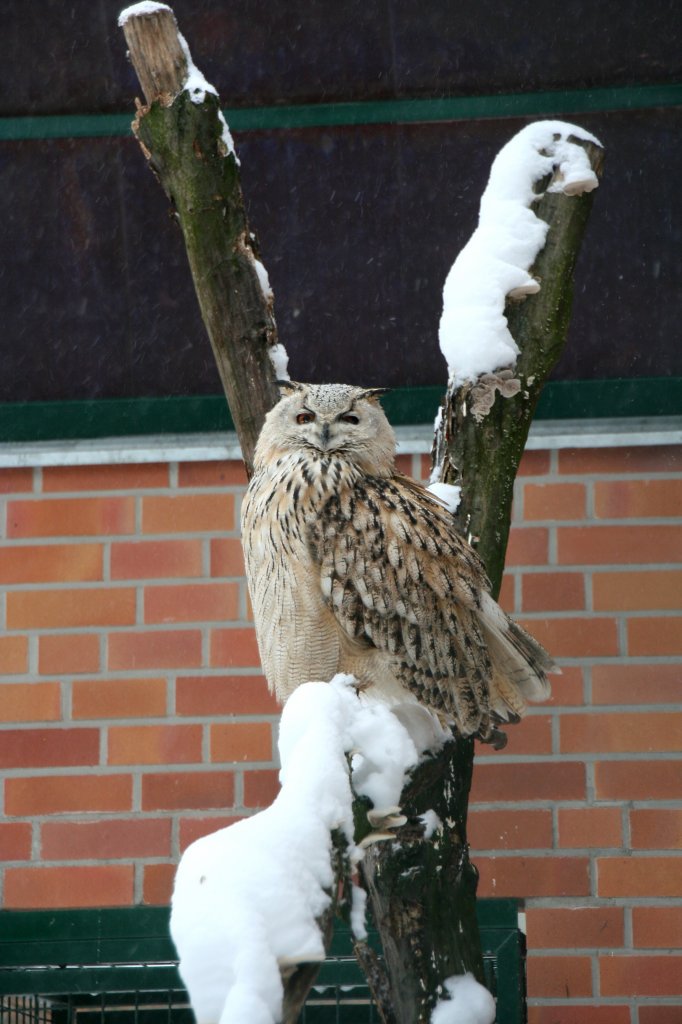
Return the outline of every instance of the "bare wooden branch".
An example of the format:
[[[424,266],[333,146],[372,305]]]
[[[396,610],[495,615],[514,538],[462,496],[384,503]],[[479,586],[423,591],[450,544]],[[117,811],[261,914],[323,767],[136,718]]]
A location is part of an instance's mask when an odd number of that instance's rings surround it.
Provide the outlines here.
[[[218,97],[209,90],[198,100],[185,89],[187,62],[172,11],[162,8],[151,13],[130,14],[123,25],[132,61],[149,103],[139,109],[133,128],[145,155],[170,200],[183,233],[196,293],[239,439],[246,467],[250,474],[254,447],[266,413],[278,399],[269,352],[277,342],[272,295],[264,292],[259,272],[256,242],[247,221],[240,184],[238,164],[220,110]]]
[[[151,12],[131,15],[122,25],[131,61],[136,71],[148,105],[160,98],[170,102],[182,91],[187,77],[187,61],[180,42],[176,21],[171,8],[160,8]]]

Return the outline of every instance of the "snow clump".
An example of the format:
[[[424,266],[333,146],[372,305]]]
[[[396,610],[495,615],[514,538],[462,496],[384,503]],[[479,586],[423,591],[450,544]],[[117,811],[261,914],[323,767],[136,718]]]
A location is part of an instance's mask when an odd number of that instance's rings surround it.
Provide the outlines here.
[[[474,979],[472,974],[468,972],[463,975],[453,976],[445,980],[444,985],[448,997],[440,1000],[432,1012],[430,1024],[494,1024],[496,1013],[495,1000],[488,990]]]
[[[403,710],[398,714],[355,690],[353,677],[338,675],[328,684],[310,682],[295,689],[282,713],[279,741],[281,790],[270,808],[194,842],[184,853],[177,872],[172,902],[171,933],[180,957],[180,970],[197,1020],[239,1024],[273,1024],[280,1019],[283,994],[281,970],[302,962],[323,961],[326,952],[317,919],[329,908],[334,879],[331,834],[338,829],[345,838],[351,863],[359,861],[363,853],[354,845],[351,780],[348,758],[350,754],[354,792],[370,797],[376,808],[395,809],[405,782],[406,773],[417,763],[423,742],[443,743],[439,726],[428,727],[421,719]],[[353,928],[358,937],[364,933],[364,899],[359,893],[353,896]]]
[[[487,187],[481,199],[478,227],[455,261],[447,277],[443,292],[443,310],[439,331],[440,347],[448,365],[451,384],[458,386],[500,369],[515,366],[519,350],[508,328],[504,310],[507,297],[521,299],[540,290],[540,283],[528,273],[545,242],[548,225],[529,208],[537,197],[534,184],[554,172],[549,191],[575,195],[597,188],[598,181],[581,141],[601,145],[596,138],[579,127],[560,121],[541,121],[529,125],[514,136],[502,149],[493,162]]]
[[[141,0],[141,2],[132,5],[122,10],[119,15],[118,20],[118,26],[122,28],[131,17],[153,14],[165,9],[172,13],[172,9],[167,4],[156,2],[153,0]]]

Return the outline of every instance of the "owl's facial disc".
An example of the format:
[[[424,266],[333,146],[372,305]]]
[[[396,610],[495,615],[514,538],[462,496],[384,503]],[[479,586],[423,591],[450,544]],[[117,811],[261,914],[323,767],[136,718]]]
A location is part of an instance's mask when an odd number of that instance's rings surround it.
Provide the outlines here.
[[[361,439],[356,431],[363,419],[362,412],[356,408],[355,397],[341,405],[341,412],[337,401],[334,408],[328,408],[329,404],[317,400],[317,396],[310,393],[298,400],[289,414],[296,425],[294,436],[298,443],[326,454],[336,451],[348,451],[356,449]]]

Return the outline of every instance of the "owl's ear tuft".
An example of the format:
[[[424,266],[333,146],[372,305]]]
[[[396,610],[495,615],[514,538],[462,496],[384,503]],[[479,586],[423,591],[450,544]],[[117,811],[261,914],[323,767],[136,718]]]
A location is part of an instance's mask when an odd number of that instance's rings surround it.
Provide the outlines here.
[[[274,382],[283,392],[291,391],[291,392],[304,390],[305,385],[288,379],[278,379]]]
[[[360,397],[369,400],[376,400],[381,396],[388,393],[393,389],[389,388],[367,388],[369,389],[364,389]]]

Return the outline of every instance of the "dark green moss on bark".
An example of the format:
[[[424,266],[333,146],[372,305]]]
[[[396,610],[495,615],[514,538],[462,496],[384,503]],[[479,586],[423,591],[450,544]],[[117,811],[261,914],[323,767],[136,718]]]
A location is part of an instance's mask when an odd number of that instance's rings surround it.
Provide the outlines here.
[[[197,104],[183,90],[168,107],[156,101],[138,115],[134,128],[149,162],[169,198],[183,234],[198,301],[240,440],[247,468],[265,415],[278,398],[268,351],[277,339],[271,298],[264,295],[256,268],[257,249],[246,218],[237,162],[233,153],[228,153],[222,137],[223,126],[217,97],[207,92],[204,102]]]
[[[456,737],[437,756],[418,766],[400,801],[411,822],[397,833],[395,841],[370,848],[362,868],[383,945],[392,998],[392,1011],[398,1024],[427,1024],[444,978],[469,971],[482,981],[482,959],[475,907],[477,872],[469,858],[466,825],[474,756],[473,740]],[[463,491],[456,517],[459,528],[475,545],[489,573],[493,596],[499,595],[510,526],[514,481],[540,392],[565,343],[571,309],[573,272],[592,202],[592,194],[575,197],[546,192],[536,203],[535,213],[550,224],[547,241],[531,272],[541,281],[541,291],[506,310],[510,329],[521,351],[515,373],[521,384],[518,394],[508,399],[497,392],[491,410],[478,422],[471,413],[471,386],[447,392],[441,426],[434,445],[434,462],[444,465],[441,479],[460,485]],[[433,808],[445,827],[426,840],[415,816]],[[586,145],[595,170],[601,172],[602,150]]]

